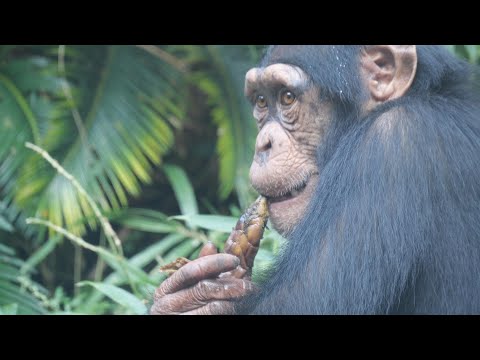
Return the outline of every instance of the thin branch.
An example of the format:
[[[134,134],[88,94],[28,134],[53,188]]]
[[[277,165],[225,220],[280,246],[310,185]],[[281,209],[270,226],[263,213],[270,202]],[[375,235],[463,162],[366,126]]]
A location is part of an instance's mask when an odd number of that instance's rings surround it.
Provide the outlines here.
[[[107,238],[111,238],[118,249],[119,253],[123,254],[121,242],[116,233],[113,229],[108,221],[102,214],[100,210],[94,201],[86,191],[74,177],[69,173],[54,159],[47,152],[41,148],[31,143],[26,142],[25,146],[33,150],[42,156],[46,160],[63,176],[70,181],[80,194],[83,195],[91,207],[95,215],[100,222],[103,229]]]
[[[125,264],[126,261],[123,255],[118,255],[110,253],[109,251],[99,246],[92,245],[81,238],[75,235],[63,228],[47,220],[36,218],[27,218],[26,221],[27,224],[32,224],[43,225],[48,227],[61,234],[78,246],[85,248],[99,254],[112,258],[112,257],[118,260],[125,274],[127,281],[130,285],[133,291],[137,294],[139,294],[137,288],[131,279]]]
[[[99,253],[110,255],[110,253],[104,249],[91,244],[87,242],[81,238],[69,232],[65,229],[49,221],[36,218],[27,218],[26,221],[27,224],[32,224],[43,225],[48,227],[52,229],[61,234],[76,244],[82,247],[90,250],[94,252]]]
[[[28,291],[37,299],[41,302],[43,307],[49,308],[54,311],[58,309],[48,297],[42,293],[39,289],[28,277],[24,276],[18,276],[17,279],[21,285],[22,286]]]
[[[186,63],[165,51],[158,47],[153,45],[134,45],[144,50],[160,59],[165,62],[171,65],[181,72],[187,72],[188,66]]]

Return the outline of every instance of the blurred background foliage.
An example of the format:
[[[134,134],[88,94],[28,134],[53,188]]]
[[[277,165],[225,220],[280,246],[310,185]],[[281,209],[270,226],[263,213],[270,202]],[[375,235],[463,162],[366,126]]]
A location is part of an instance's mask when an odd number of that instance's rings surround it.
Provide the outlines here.
[[[121,46],[40,46],[0,45],[0,314],[144,314],[155,288],[164,278],[157,268],[181,256],[195,258],[203,244],[210,239],[221,249],[237,218],[256,196],[249,183],[248,174],[257,129],[248,104],[243,95],[244,73],[261,58],[264,47],[257,45],[213,46],[171,46],[155,45]],[[89,202],[72,183],[37,153],[25,147],[26,141],[40,146],[77,180],[118,234],[119,244],[101,221]],[[268,267],[284,240],[275,232],[268,229],[257,258],[254,276],[260,282],[262,270]],[[449,45],[449,50],[473,63],[479,63],[480,45]],[[40,219],[50,226],[26,223],[28,216]]]

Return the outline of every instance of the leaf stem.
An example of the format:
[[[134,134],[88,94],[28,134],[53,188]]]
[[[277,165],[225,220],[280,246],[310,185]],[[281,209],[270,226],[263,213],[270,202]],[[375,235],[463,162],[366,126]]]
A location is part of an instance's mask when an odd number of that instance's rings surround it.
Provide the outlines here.
[[[73,175],[68,172],[59,164],[57,160],[53,159],[47,152],[38,146],[28,142],[26,142],[25,146],[31,149],[39,154],[46,160],[63,176],[72,183],[72,184],[81,195],[83,195],[91,207],[95,215],[100,222],[103,229],[107,237],[110,237],[113,241],[119,253],[123,256],[123,251],[122,247],[121,242],[116,233],[113,229],[111,225],[108,221],[102,214],[99,208],[94,201]]]
[[[128,282],[134,292],[138,295],[139,293],[137,288],[128,275],[128,271],[125,266],[124,262],[126,261],[122,255],[109,253],[109,251],[99,246],[92,245],[81,238],[75,235],[63,228],[47,220],[36,218],[27,218],[26,221],[27,224],[32,224],[43,225],[48,227],[61,234],[71,241],[75,244],[86,249],[90,250],[94,252],[111,258],[115,258],[119,261],[120,265],[124,270]]]
[[[81,195],[85,197],[102,227],[106,237],[110,244],[114,253],[122,259],[124,259],[124,256],[121,242],[118,236],[107,219],[101,212],[98,206],[73,175],[68,172],[53,158],[44,150],[38,146],[26,141],[25,146],[41,155],[54,168],[72,184]],[[44,222],[43,225],[49,226],[55,230],[56,230],[81,246],[96,252],[105,253],[106,250],[94,246],[75,236],[73,238],[66,235],[68,234],[73,235],[66,230],[50,222]],[[120,264],[130,285],[135,293],[138,293],[136,286],[131,279],[127,268],[121,260]],[[32,223],[33,218],[27,219],[27,224]],[[41,219],[35,219],[42,221]]]

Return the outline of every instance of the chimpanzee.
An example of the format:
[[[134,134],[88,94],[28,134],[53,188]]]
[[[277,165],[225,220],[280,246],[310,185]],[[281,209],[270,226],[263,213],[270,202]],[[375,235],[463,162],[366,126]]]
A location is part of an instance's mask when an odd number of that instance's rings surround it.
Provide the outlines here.
[[[259,129],[250,176],[253,187],[268,199],[271,224],[287,238],[287,244],[264,284],[257,286],[247,277],[238,279],[227,274],[239,264],[238,257],[218,253],[208,245],[199,258],[180,269],[157,289],[151,314],[461,314],[480,313],[480,103],[476,69],[439,46],[385,45],[351,46],[302,46],[269,46],[259,67],[246,73],[245,94],[254,106],[253,114]]]

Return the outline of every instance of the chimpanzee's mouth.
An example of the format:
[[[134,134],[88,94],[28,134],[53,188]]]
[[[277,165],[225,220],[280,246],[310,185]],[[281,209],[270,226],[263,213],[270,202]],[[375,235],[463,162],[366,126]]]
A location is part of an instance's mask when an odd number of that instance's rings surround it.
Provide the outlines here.
[[[310,177],[303,182],[297,185],[292,189],[287,192],[287,193],[276,196],[266,196],[267,199],[269,203],[274,203],[281,202],[295,198],[302,194],[306,187],[310,179]]]

